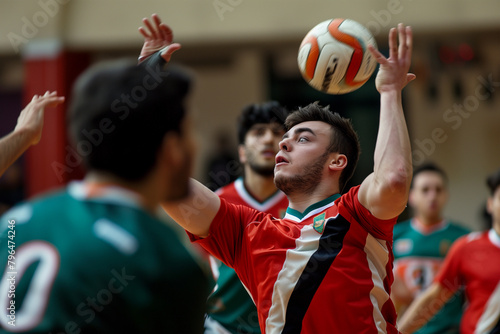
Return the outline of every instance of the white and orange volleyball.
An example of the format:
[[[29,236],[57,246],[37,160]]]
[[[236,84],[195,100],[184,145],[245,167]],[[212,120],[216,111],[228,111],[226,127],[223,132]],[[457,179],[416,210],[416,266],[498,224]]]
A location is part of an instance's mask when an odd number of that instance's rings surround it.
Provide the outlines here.
[[[368,45],[372,45],[377,48],[376,42],[370,31],[362,25],[354,20],[337,18],[321,22],[308,32],[301,43],[298,54],[298,66],[303,77],[312,87],[329,94],[343,94],[354,91],[363,85],[368,80],[375,70],[377,62],[368,49]]]

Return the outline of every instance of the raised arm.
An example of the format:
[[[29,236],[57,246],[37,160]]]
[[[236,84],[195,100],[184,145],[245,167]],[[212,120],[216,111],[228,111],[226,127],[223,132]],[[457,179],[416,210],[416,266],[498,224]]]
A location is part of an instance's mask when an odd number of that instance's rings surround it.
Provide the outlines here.
[[[173,39],[173,33],[170,27],[163,23],[157,14],[152,14],[150,21],[146,17],[142,20],[145,27],[139,27],[138,29],[144,38],[144,43],[139,56],[138,61],[140,63],[146,59],[151,55],[161,50],[162,50],[161,55],[167,63],[170,60],[172,53],[181,48],[180,43],[172,43]]]
[[[376,78],[376,87],[380,94],[380,121],[374,156],[374,171],[363,182],[360,188],[358,196],[360,203],[369,210],[376,217],[380,219],[388,219],[393,218],[400,214],[406,206],[412,174],[411,149],[409,137],[402,106],[401,92],[408,82],[415,78],[414,74],[408,73],[411,61],[412,45],[412,32],[410,27],[399,24],[397,29],[392,27],[389,34],[389,58],[385,58],[380,52],[371,46],[370,50],[381,66]]]
[[[40,140],[42,134],[44,114],[44,109],[49,106],[54,106],[64,101],[64,97],[57,96],[56,92],[49,93],[48,90],[43,96],[35,95],[30,102],[21,112],[18,118],[16,127],[13,132],[0,139],[0,177],[4,172],[13,163],[32,145],[37,144]]]
[[[162,203],[162,207],[170,217],[186,230],[197,236],[202,237],[208,236],[210,226],[220,207],[220,198],[212,191],[199,182],[191,178],[189,186],[189,192],[188,196],[181,200],[173,202],[166,202]]]
[[[440,283],[434,283],[427,288],[424,292],[413,301],[400,320],[399,325],[399,329],[402,334],[412,334],[426,324],[443,306],[453,296],[453,292],[445,288],[444,289]]]
[[[218,211],[220,206],[220,200],[218,196],[198,181],[190,179],[189,190],[188,196],[180,200],[173,202],[163,202],[162,206],[166,213],[182,227],[193,234],[200,237],[204,237],[208,236],[210,226]],[[145,17],[143,21],[144,27],[140,27],[139,30],[144,37],[144,42],[139,59],[139,63],[147,59],[154,54],[161,50],[161,56],[166,62],[170,61],[172,53],[179,49],[181,45],[177,43],[172,43],[173,39],[173,32],[166,24],[162,23],[157,14],[153,14],[150,21]],[[157,61],[157,59],[150,58],[149,60]]]

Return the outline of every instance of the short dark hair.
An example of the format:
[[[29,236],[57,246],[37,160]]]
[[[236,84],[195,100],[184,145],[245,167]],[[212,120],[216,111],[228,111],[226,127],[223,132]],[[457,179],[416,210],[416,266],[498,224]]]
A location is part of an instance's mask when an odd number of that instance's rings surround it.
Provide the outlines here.
[[[500,169],[495,172],[489,175],[486,181],[487,185],[490,190],[491,195],[493,196],[497,189],[500,185]]]
[[[308,121],[320,121],[329,124],[332,128],[330,145],[328,148],[328,153],[338,152],[346,155],[348,161],[347,165],[342,172],[339,179],[339,190],[342,191],[345,185],[354,173],[360,154],[360,145],[358,136],[353,127],[350,119],[345,118],[336,112],[331,111],[328,106],[324,107],[320,106],[317,101],[304,107],[300,107],[288,116],[285,122],[285,126],[287,131],[295,125]]]
[[[448,182],[448,178],[446,172],[440,167],[436,164],[432,162],[425,162],[414,168],[412,181],[411,183],[411,187],[413,187],[413,181],[416,177],[419,174],[423,172],[433,172],[439,174],[442,178],[445,184],[445,186]]]
[[[165,134],[170,131],[180,133],[182,121],[185,115],[184,101],[190,89],[191,80],[185,71],[169,66],[164,68],[165,63],[156,53],[156,66],[154,61],[139,65],[126,60],[116,61],[95,66],[80,76],[74,87],[68,118],[71,138],[87,169],[107,172],[125,180],[136,181],[143,179],[152,170]]]
[[[245,140],[245,137],[248,132],[255,124],[262,123],[266,124],[273,123],[283,124],[289,112],[286,108],[282,106],[276,101],[269,101],[259,104],[251,104],[244,107],[237,121],[238,135],[239,144],[243,144]]]

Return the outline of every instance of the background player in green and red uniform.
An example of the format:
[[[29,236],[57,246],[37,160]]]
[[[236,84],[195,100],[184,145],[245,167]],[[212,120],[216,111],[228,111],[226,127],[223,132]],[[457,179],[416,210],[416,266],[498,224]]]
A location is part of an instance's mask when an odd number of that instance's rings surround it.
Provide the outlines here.
[[[470,231],[444,218],[442,212],[449,196],[447,176],[443,170],[434,164],[427,163],[419,166],[414,171],[409,197],[409,202],[414,214],[413,219],[396,224],[394,231],[394,282],[391,293],[399,318],[414,299],[432,283],[452,243],[458,238]],[[458,294],[424,327],[417,332],[421,334],[441,334],[450,333],[458,334],[460,321],[462,313],[462,295]]]
[[[406,334],[412,333],[425,324],[454,294],[457,290],[463,287],[467,301],[460,326],[460,334],[500,334],[500,196],[500,170],[488,177],[487,182],[491,194],[487,202],[487,210],[492,215],[493,225],[491,229],[485,232],[474,232],[460,238],[453,244],[433,284],[413,302],[401,320],[401,331]]]
[[[239,158],[244,168],[244,176],[239,178],[232,183],[221,188],[216,191],[219,196],[234,204],[243,205],[268,213],[279,218],[283,217],[288,206],[288,200],[283,192],[277,189],[273,180],[275,157],[278,150],[278,145],[285,131],[283,122],[289,112],[277,102],[271,101],[260,104],[253,104],[245,107],[238,119]],[[216,288],[208,300],[208,315],[205,334],[221,333],[260,333],[257,311],[254,303],[232,268],[211,257],[212,266],[216,282]]]
[[[91,145],[86,135],[101,131],[102,141],[82,156],[88,171],[84,181],[71,183],[68,187],[17,206],[0,218],[0,264],[2,275],[0,285],[1,325],[0,332],[55,333],[202,333],[208,285],[208,280],[199,264],[178,238],[176,233],[157,216],[160,201],[181,199],[188,194],[188,178],[192,165],[194,150],[185,103],[190,87],[190,79],[183,71],[119,62],[96,67],[80,77],[75,87],[69,114],[70,133],[76,145]],[[147,96],[131,105],[120,98],[141,87],[147,90]]]

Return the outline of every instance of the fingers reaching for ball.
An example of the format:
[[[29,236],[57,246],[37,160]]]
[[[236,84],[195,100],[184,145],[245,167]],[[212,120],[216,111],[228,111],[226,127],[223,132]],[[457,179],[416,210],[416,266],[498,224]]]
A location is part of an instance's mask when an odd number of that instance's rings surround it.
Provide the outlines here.
[[[372,54],[380,65],[376,80],[376,86],[379,92],[391,90],[400,90],[404,88],[406,84],[415,79],[416,77],[413,73],[409,73],[409,69],[411,64],[411,58],[413,46],[413,35],[411,27],[405,26],[401,23],[400,23],[397,28],[391,28],[389,32],[389,57],[387,58],[374,48],[370,46],[369,49]]]

